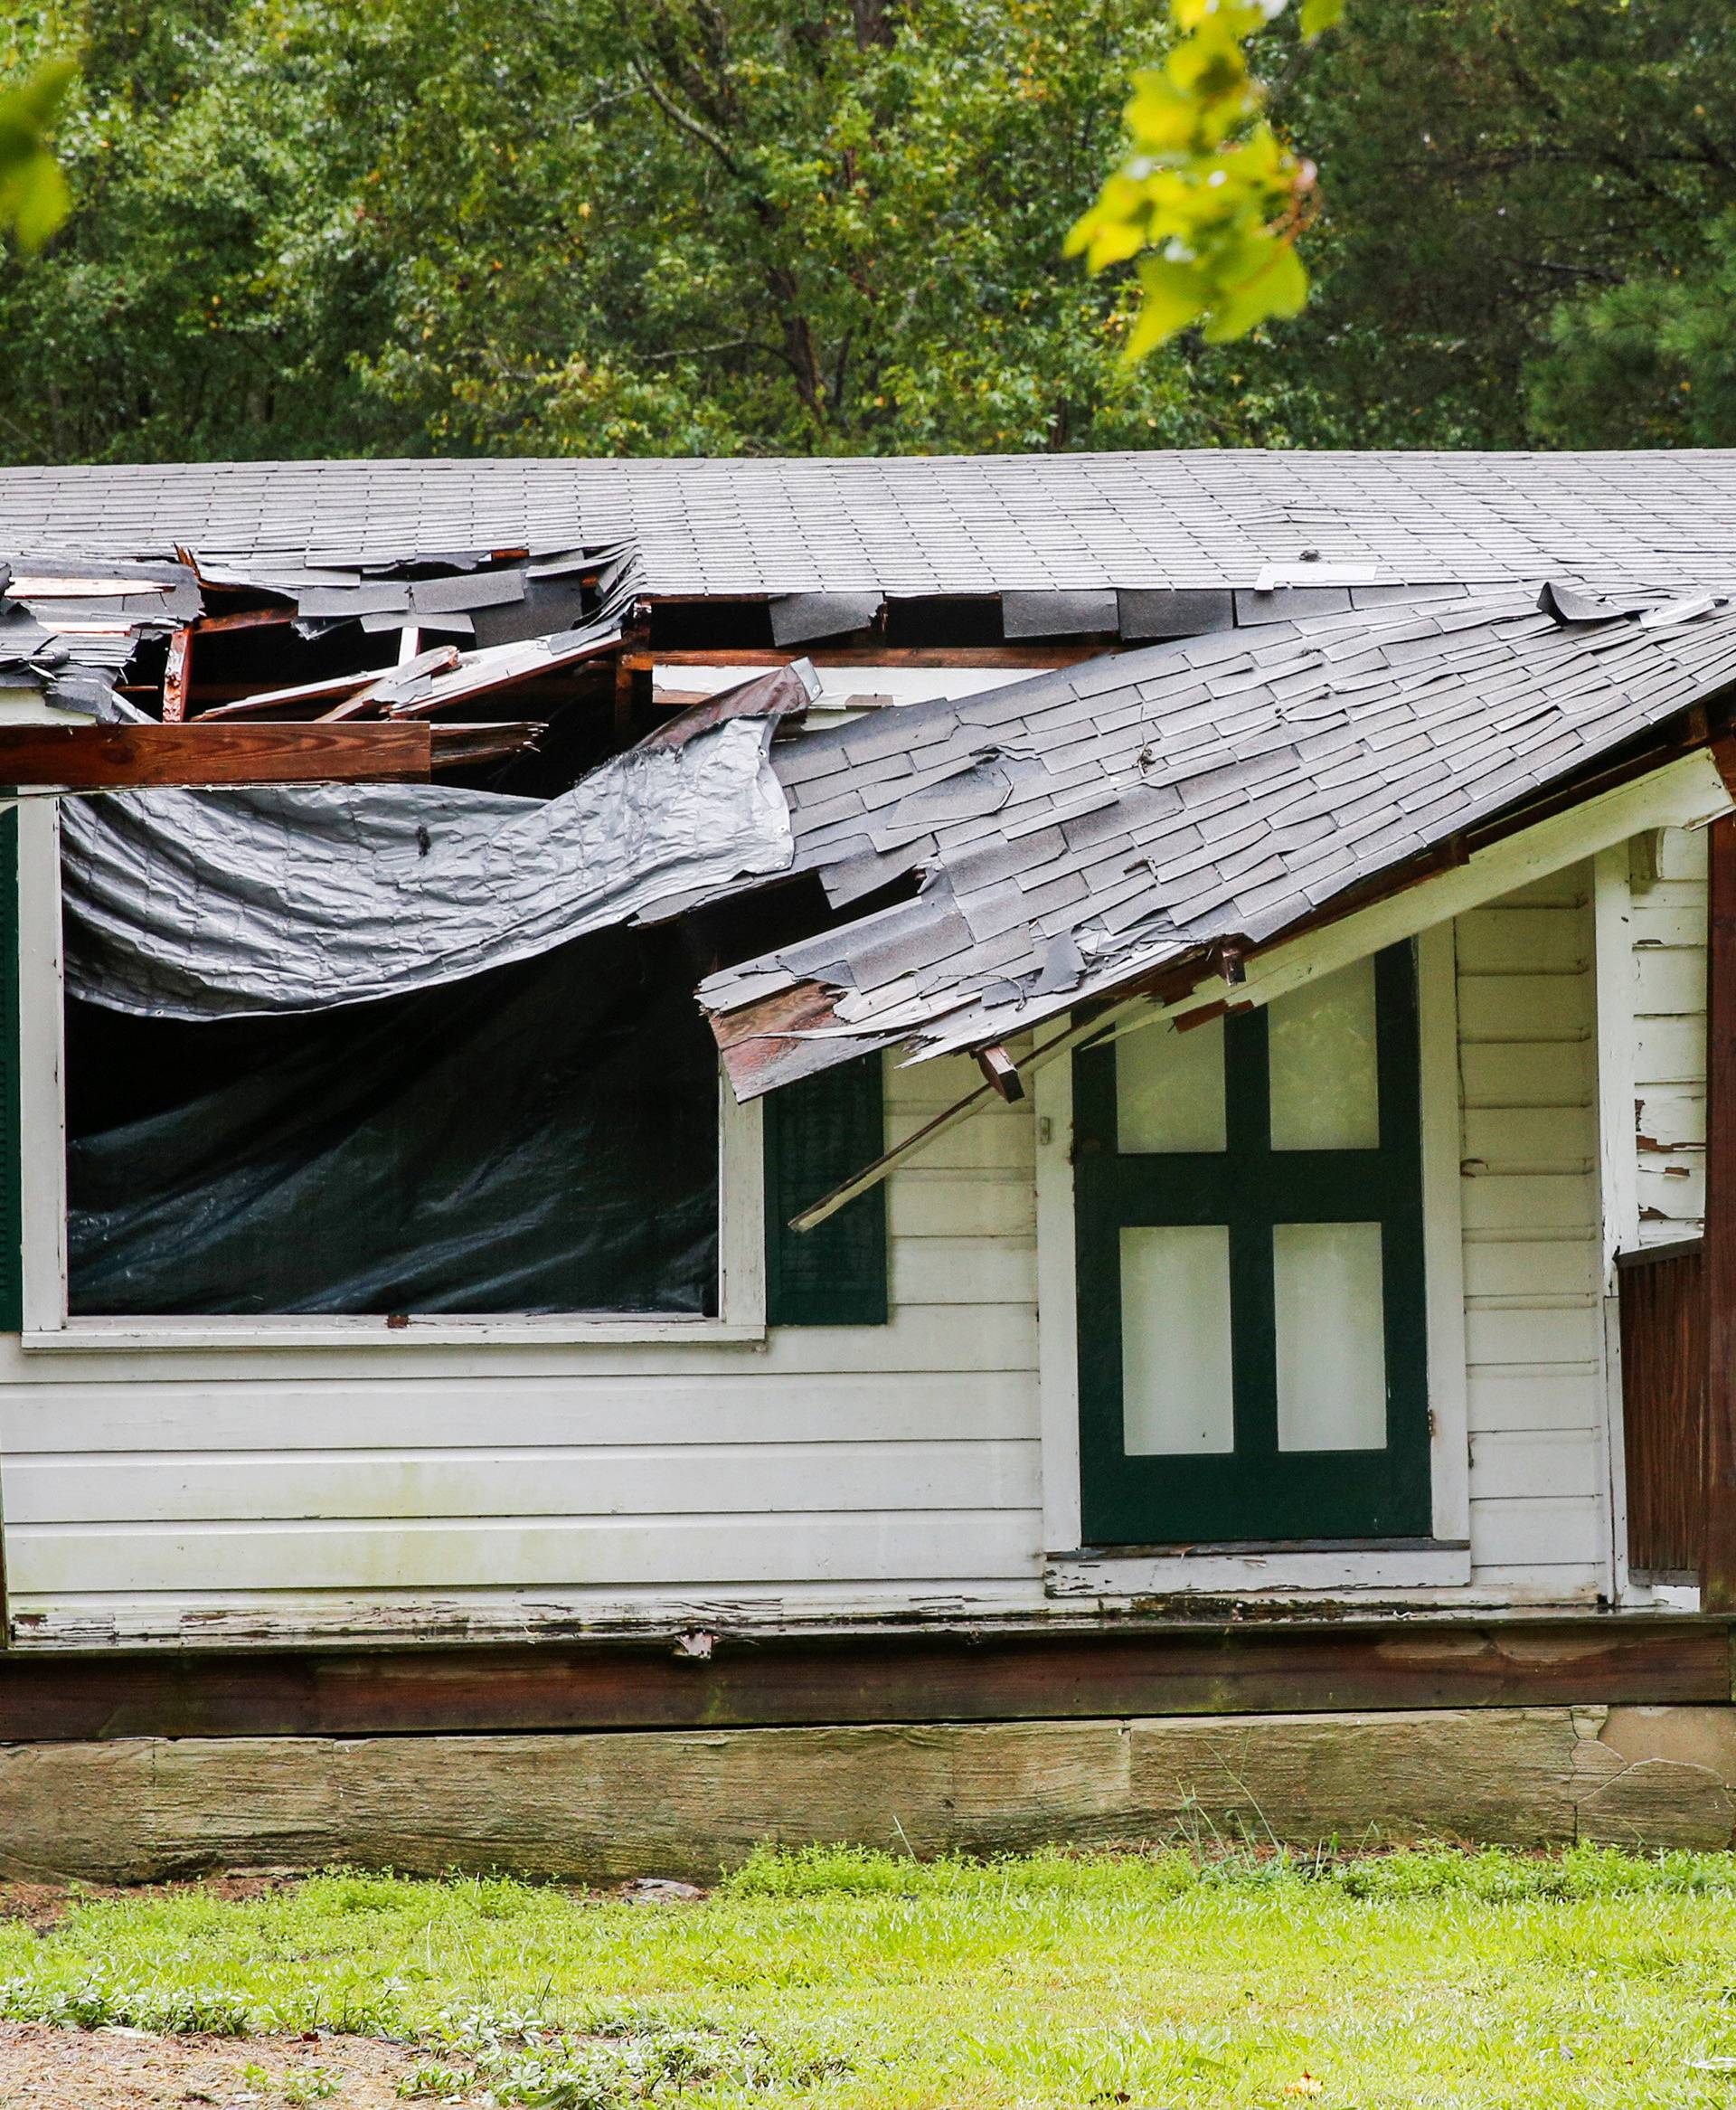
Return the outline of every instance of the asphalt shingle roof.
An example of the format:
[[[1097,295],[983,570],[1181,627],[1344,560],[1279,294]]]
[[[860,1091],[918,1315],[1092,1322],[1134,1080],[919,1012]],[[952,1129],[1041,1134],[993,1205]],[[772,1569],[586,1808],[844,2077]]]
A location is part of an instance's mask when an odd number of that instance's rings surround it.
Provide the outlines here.
[[[831,459],[421,460],[0,468],[0,547],[31,553],[68,548],[156,559],[186,546],[204,559],[312,566],[382,563],[429,553],[522,546],[638,545],[642,590],[652,594],[1076,592],[1095,589],[1253,590],[1267,567],[1318,560],[1371,567],[1376,579],[1400,584],[1534,582],[1551,576],[1667,591],[1724,582],[1736,571],[1736,451],[1542,454],[1212,451]]]
[[[903,1039],[924,1055],[1002,1039],[1218,941],[1267,941],[1354,887],[1488,819],[1647,729],[1736,683],[1736,602],[1709,595],[1680,602],[1540,605],[1535,591],[1451,589],[1347,613],[1214,634],[1090,662],[967,698],[882,711],[773,751],[792,812],[797,869],[815,871],[840,905],[910,870],[924,875],[917,896],[712,978],[700,989],[706,1008],[724,1015],[812,984],[830,993],[832,1016],[851,1037],[793,1041],[769,1064],[748,1064],[756,1090],[873,1046]]]

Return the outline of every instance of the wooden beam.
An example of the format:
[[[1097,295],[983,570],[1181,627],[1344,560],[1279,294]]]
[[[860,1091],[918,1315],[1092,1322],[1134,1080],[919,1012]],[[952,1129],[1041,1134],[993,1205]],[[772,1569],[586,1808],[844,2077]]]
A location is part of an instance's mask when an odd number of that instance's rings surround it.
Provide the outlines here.
[[[1014,1102],[1024,1099],[1025,1092],[1017,1064],[1002,1045],[994,1044],[976,1049],[975,1057],[985,1078],[1004,1101]]]
[[[1736,815],[1714,821],[1708,829],[1706,1121],[1704,1225],[1706,1500],[1700,1578],[1703,1606],[1708,1609],[1736,1609]]]
[[[923,648],[745,648],[643,649],[623,652],[621,666],[630,671],[646,671],[661,667],[693,666],[776,667],[805,658],[816,667],[982,669],[1005,668],[1014,673],[1061,667],[1112,655],[1116,648],[1100,644],[1071,646],[1002,646]]]
[[[192,678],[193,629],[188,625],[175,631],[169,643],[164,675],[162,716],[164,724],[177,724],[184,720]]]
[[[24,1645],[0,1658],[0,1741],[32,1742],[159,1736],[344,1736],[1096,1718],[1483,1707],[1719,1704],[1729,1700],[1730,1623],[1724,1619],[1597,1614],[1560,1617],[1236,1621],[1202,1610],[1192,1618],[905,1630],[885,1625],[814,1633],[718,1632],[707,1651],[682,1654],[668,1635],[486,1645],[32,1652],[27,1613],[15,1621]]]
[[[363,672],[344,674],[284,687],[257,691],[242,690],[195,714],[202,720],[228,720],[298,706],[351,694],[381,678],[387,669],[373,669]],[[208,696],[217,695],[215,688],[205,691]]]
[[[0,725],[0,784],[16,789],[49,787],[80,790],[297,782],[424,780],[429,776],[433,742],[427,724],[392,722],[339,727],[307,724],[222,724],[197,721],[181,724]]]

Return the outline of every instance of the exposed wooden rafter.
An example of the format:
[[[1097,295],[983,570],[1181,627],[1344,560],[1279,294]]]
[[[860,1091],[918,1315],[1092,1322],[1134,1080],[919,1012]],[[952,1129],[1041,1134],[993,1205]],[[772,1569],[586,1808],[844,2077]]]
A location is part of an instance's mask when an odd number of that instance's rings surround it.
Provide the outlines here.
[[[303,723],[208,724],[196,721],[191,724],[18,724],[0,726],[0,783],[15,790],[92,790],[302,782],[357,782],[429,779],[433,768],[458,766],[514,753],[530,743],[542,728],[528,724],[435,727],[425,722],[387,721],[344,726]]]

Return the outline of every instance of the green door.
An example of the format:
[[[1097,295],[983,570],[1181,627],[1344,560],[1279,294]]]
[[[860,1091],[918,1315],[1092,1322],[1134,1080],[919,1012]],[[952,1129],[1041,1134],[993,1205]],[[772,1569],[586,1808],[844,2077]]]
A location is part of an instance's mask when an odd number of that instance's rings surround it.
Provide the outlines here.
[[[1181,1032],[1156,1026],[1075,1056],[1075,1154],[1083,1533],[1088,1544],[1125,1547],[1426,1538],[1430,1523],[1416,984],[1408,944],[1354,964],[1270,1004]]]

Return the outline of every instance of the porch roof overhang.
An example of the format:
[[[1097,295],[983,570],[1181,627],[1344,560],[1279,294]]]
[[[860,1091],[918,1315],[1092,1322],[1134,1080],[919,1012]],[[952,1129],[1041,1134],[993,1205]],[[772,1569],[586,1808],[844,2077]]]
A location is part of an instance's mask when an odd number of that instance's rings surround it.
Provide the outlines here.
[[[1661,798],[1671,817],[1703,820],[1725,809],[1723,700],[1736,680],[1736,603],[1711,593],[1676,601],[1653,592],[1606,601],[1551,585],[1538,590],[1441,590],[1367,610],[1214,634],[1057,671],[985,695],[881,712],[774,752],[792,814],[796,871],[815,874],[837,912],[902,883],[907,896],[712,976],[700,989],[738,1094],[747,1098],[872,1049],[904,1045],[913,1059],[990,1047],[1066,1017],[1139,999],[1147,1018],[1263,999],[1276,952],[1329,928],[1310,956],[1348,958],[1401,934],[1374,906],[1404,893],[1411,931],[1462,904],[1467,884],[1495,891],[1508,861],[1487,854],[1508,837],[1579,844],[1587,824],[1570,818],[1599,804],[1628,833]],[[1663,777],[1663,790],[1608,803],[1624,785]],[[1666,765],[1697,749],[1699,759],[1672,776]]]

